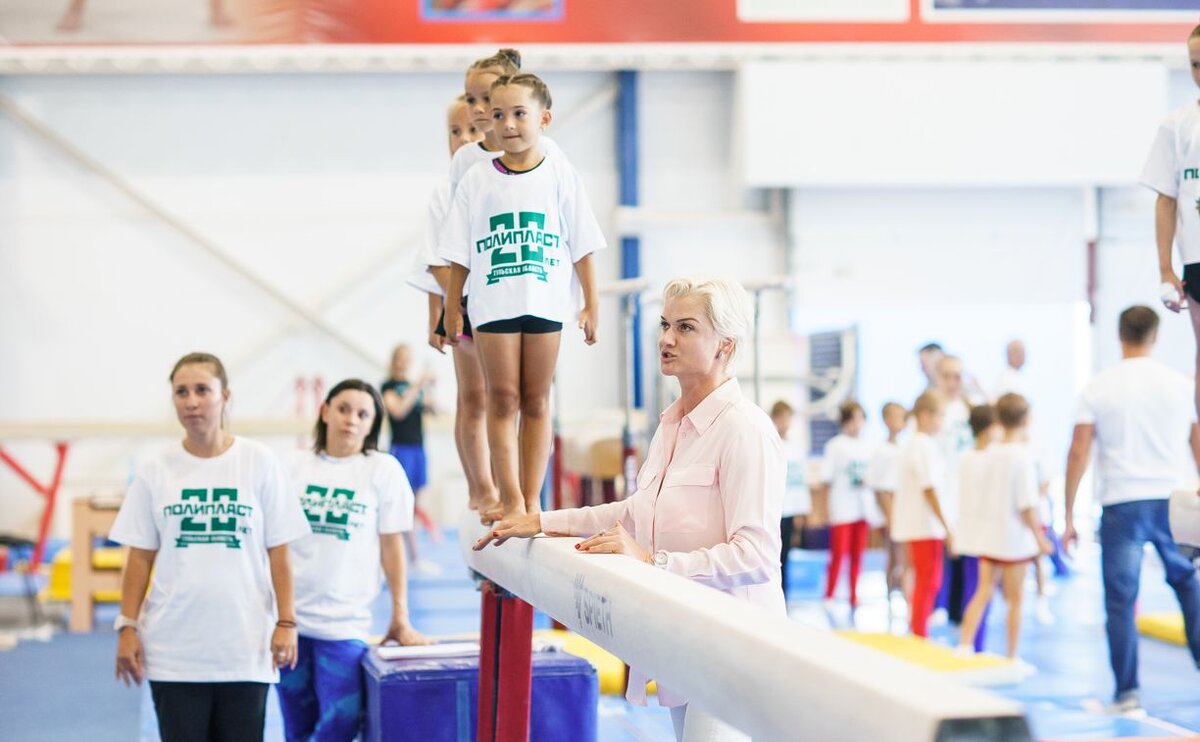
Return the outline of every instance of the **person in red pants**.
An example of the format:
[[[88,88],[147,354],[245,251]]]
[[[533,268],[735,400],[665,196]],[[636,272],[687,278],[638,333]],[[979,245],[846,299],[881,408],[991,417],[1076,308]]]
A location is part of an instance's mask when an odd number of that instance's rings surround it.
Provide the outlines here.
[[[865,480],[871,454],[870,445],[859,437],[865,422],[865,410],[856,401],[847,401],[839,408],[841,432],[826,444],[821,472],[821,485],[827,498],[830,528],[830,559],[827,572],[826,601],[832,601],[837,585],[842,563],[849,560],[849,601],[852,610],[858,606],[857,587],[863,553],[866,549],[869,530],[867,515],[873,496]]]
[[[938,498],[945,486],[945,463],[935,437],[941,429],[944,412],[943,403],[937,395],[925,392],[916,401],[912,412],[917,429],[903,445],[898,464],[897,484],[893,506],[892,537],[895,541],[907,544],[907,550],[914,577],[910,608],[911,633],[923,637],[927,636],[928,619],[941,584],[943,568],[943,548],[952,552],[951,535]]]

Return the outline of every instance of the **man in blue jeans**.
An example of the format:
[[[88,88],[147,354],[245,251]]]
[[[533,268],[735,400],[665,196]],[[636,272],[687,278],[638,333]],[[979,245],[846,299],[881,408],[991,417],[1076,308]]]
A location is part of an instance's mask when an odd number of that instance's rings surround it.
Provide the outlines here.
[[[1121,313],[1118,327],[1123,360],[1115,366],[1097,374],[1082,393],[1067,464],[1064,548],[1077,537],[1072,512],[1080,480],[1086,471],[1093,442],[1097,445],[1097,474],[1096,499],[1103,506],[1099,532],[1109,651],[1116,684],[1112,713],[1144,715],[1138,693],[1137,656],[1138,637],[1134,617],[1145,543],[1151,543],[1164,564],[1166,578],[1181,605],[1189,649],[1200,668],[1200,585],[1193,564],[1180,553],[1169,531],[1168,499],[1172,491],[1191,486],[1180,478],[1191,462],[1200,467],[1200,431],[1196,425],[1192,381],[1149,356],[1156,341],[1159,318],[1152,308],[1135,305]]]

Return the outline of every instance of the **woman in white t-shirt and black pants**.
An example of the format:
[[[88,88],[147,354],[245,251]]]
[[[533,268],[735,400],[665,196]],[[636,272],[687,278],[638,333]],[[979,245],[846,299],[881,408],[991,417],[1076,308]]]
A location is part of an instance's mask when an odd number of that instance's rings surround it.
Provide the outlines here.
[[[353,740],[359,732],[365,696],[360,666],[372,622],[371,608],[385,575],[391,593],[392,615],[384,641],[423,645],[427,640],[408,623],[403,532],[413,529],[414,493],[397,459],[377,449],[385,410],[379,393],[365,381],[350,379],[334,385],[322,405],[316,426],[314,450],[300,455],[290,467],[297,500],[302,506],[313,531],[293,545],[296,580],[296,619],[300,633],[298,659],[294,668],[284,668],[278,689],[287,740],[319,740],[329,742]]]
[[[292,578],[287,545],[310,530],[279,461],[265,446],[227,433],[223,423],[229,396],[227,377],[220,359],[206,353],[192,353],[178,360],[170,376],[176,413],[186,437],[139,467],[109,535],[129,548],[123,579],[116,666],[117,677],[128,683],[149,679],[162,741],[242,741],[263,739],[267,687],[278,680],[277,668],[296,663],[297,632],[293,612]]]

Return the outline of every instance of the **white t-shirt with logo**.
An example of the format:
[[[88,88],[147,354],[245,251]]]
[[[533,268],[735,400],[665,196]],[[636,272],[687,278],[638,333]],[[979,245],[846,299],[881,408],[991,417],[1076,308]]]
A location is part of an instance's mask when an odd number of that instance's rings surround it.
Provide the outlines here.
[[[430,266],[447,267],[448,263],[437,255],[437,243],[450,205],[451,189],[449,181],[445,180],[436,188],[431,196],[427,210],[425,226],[417,252],[415,263],[406,283],[426,293],[444,297],[444,293],[429,269]]]
[[[579,174],[562,158],[549,152],[535,169],[519,174],[505,174],[489,164],[469,171],[453,195],[451,210],[439,243],[439,254],[448,261],[467,267],[470,272],[465,292],[472,323],[476,328],[490,322],[530,315],[557,322],[569,322],[573,308],[579,304],[580,290],[574,267],[575,263],[607,244],[589,204]]]
[[[504,150],[490,151],[483,148],[482,142],[475,142],[459,147],[452,157],[449,169],[449,178],[450,194],[452,198],[463,178],[473,167],[481,162],[490,162],[504,154]],[[544,134],[539,137],[538,142],[542,152],[547,156],[553,155],[567,161],[565,155],[554,140]]]
[[[807,480],[807,461],[802,453],[789,450],[787,461],[787,479],[783,502],[782,514],[784,518],[802,515],[808,515],[811,511],[811,495]]]
[[[893,503],[892,540],[902,542],[932,539],[945,539],[946,532],[933,514],[925,497],[925,490],[932,488],[939,498],[940,507],[946,471],[941,448],[929,434],[914,431],[902,445],[897,464],[897,483]]]
[[[871,445],[863,439],[839,433],[826,444],[821,466],[821,481],[829,486],[829,521],[831,525],[845,524],[867,519],[875,501],[874,496],[866,481],[868,467],[871,455]]]
[[[987,500],[991,495],[987,489],[989,478],[987,472],[987,454],[990,449],[973,449],[965,452],[959,457],[956,475],[960,512],[954,535],[954,549],[960,555],[979,556],[985,530],[996,526],[987,522]]]
[[[301,635],[326,640],[367,639],[371,628],[371,605],[380,592],[383,576],[380,558],[380,534],[391,534],[412,530],[414,494],[399,461],[385,453],[374,451],[343,458],[307,453],[291,462],[292,482],[313,532],[291,546],[295,586],[296,621]]]
[[[945,404],[945,415],[941,431],[936,439],[941,447],[947,474],[946,479],[939,493],[939,500],[947,523],[954,528],[958,518],[959,510],[957,487],[957,467],[960,456],[974,447],[974,439],[969,425],[970,405],[965,399],[960,398],[951,400]]]
[[[1164,364],[1147,356],[1127,359],[1097,374],[1082,392],[1075,422],[1093,426],[1097,455],[1097,500],[1102,506],[1137,500],[1167,499],[1173,490],[1190,487],[1197,474],[1188,441],[1195,416],[1192,381]]]
[[[238,436],[228,450],[213,458],[197,458],[176,444],[143,464],[132,482],[109,535],[123,545],[157,552],[150,591],[138,620],[148,679],[158,681],[213,682],[278,682],[269,644],[277,616],[267,549],[292,542],[310,532],[306,518],[290,489],[286,473],[273,452],[261,444]]]
[[[1175,244],[1183,264],[1200,263],[1200,165],[1200,102],[1193,101],[1170,113],[1160,126],[1141,176],[1140,183],[1158,193],[1177,200]]]
[[[894,493],[897,485],[898,471],[898,462],[901,448],[899,443],[885,440],[875,448],[868,465],[866,482],[872,490]]]
[[[1003,561],[1013,561],[1031,558],[1039,553],[1037,540],[1022,518],[1022,511],[1037,506],[1038,494],[1038,479],[1035,459],[1028,445],[1021,443],[999,443],[991,446],[982,453],[982,465],[979,473],[980,493],[974,538],[976,550],[968,553]],[[958,550],[958,539],[954,544]]]

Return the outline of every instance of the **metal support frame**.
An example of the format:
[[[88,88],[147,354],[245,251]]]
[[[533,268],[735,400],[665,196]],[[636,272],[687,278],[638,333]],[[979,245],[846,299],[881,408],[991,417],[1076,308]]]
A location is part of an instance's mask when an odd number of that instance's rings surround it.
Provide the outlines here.
[[[485,579],[481,584],[481,620],[478,698],[477,739],[481,742],[527,742],[529,734],[531,705],[533,607],[494,582]]]
[[[125,196],[224,267],[252,285],[265,295],[306,323],[358,357],[376,367],[382,366],[383,359],[357,343],[318,314],[280,291],[265,279],[235,259],[222,247],[111,169],[75,145],[44,122],[38,119],[8,97],[0,96],[0,110],[39,138]]]
[[[34,490],[45,499],[45,507],[40,520],[37,539],[34,546],[29,572],[36,572],[42,561],[50,524],[53,516],[62,480],[69,444],[63,440],[55,443],[56,455],[56,462],[50,483],[45,485],[39,481],[0,445],[0,459]]]
[[[785,291],[790,288],[790,279],[785,276],[779,276],[756,281],[748,281],[743,284],[752,297],[754,313],[753,322],[752,349],[754,369],[754,401],[761,406],[762,402],[763,370],[761,356],[761,335],[760,330],[762,309],[762,296],[764,292],[780,290]]]
[[[638,92],[639,72],[632,70],[623,70],[617,73],[618,83],[617,116],[617,141],[619,172],[619,206],[624,207],[636,207],[639,203],[640,155],[638,143]],[[644,405],[641,343],[640,296],[631,296],[625,300],[633,304],[627,311],[631,316],[627,322],[627,329],[632,332],[632,357],[622,362],[632,364],[632,406],[640,409]],[[621,238],[621,279],[632,279],[641,276],[640,239],[636,234]]]

